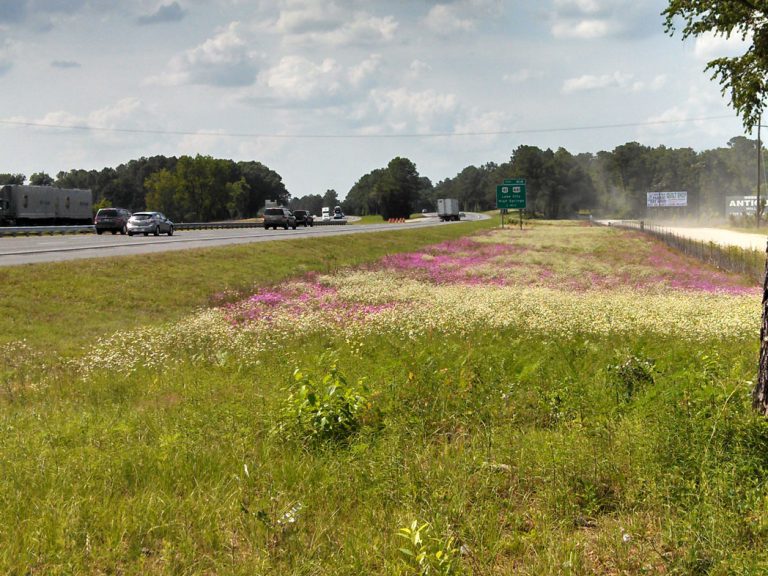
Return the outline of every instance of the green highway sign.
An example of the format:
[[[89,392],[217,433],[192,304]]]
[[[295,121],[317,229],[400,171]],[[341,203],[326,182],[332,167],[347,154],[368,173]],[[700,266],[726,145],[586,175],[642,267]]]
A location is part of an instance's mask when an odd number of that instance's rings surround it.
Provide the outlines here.
[[[498,186],[496,192],[497,208],[502,209],[526,209],[526,179],[505,179],[503,184]]]

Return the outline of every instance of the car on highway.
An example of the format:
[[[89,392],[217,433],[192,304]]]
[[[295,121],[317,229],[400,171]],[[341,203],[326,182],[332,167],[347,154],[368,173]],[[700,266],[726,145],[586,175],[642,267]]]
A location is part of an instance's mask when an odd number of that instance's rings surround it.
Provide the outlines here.
[[[276,230],[278,226],[282,227],[286,230],[290,227],[295,230],[297,227],[297,220],[293,213],[288,209],[284,207],[273,207],[271,208],[266,208],[264,212],[264,229],[268,229],[271,227]]]
[[[314,222],[314,218],[312,214],[308,211],[304,210],[294,210],[293,213],[296,219],[297,225],[302,225],[305,227],[309,226],[313,226]]]
[[[127,224],[132,214],[126,209],[112,207],[114,208],[103,208],[99,209],[94,219],[95,230],[99,235],[106,231],[110,231],[113,235],[119,232],[123,235],[127,233]]]
[[[128,221],[127,226],[127,232],[129,236],[136,234],[142,234],[147,237],[150,233],[156,236],[162,233],[166,233],[170,236],[173,235],[174,229],[173,222],[160,212],[137,212],[132,215]]]

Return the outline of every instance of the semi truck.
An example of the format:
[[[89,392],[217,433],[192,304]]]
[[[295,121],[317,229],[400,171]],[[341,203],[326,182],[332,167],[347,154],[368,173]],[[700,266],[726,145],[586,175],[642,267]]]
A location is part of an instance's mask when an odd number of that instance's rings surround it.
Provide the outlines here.
[[[458,199],[451,198],[437,199],[437,214],[441,221],[460,221],[460,216],[459,203]]]
[[[17,225],[48,225],[93,224],[93,202],[91,190],[83,189],[68,189],[49,186],[15,185],[2,185],[0,189],[0,225],[10,226]]]

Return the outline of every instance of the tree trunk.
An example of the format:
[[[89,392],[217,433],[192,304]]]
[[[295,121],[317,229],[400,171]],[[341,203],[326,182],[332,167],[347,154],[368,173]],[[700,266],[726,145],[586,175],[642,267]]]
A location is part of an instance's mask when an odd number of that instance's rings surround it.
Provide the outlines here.
[[[760,338],[760,347],[758,377],[756,386],[753,392],[753,407],[764,415],[768,413],[768,342],[766,341],[768,338],[768,245],[766,248],[766,264],[764,276]]]

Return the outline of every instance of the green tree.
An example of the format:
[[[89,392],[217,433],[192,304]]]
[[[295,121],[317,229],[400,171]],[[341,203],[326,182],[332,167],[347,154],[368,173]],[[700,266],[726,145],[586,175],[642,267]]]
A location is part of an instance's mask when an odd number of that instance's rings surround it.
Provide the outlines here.
[[[497,181],[496,171],[499,167],[493,163],[488,163],[480,167],[468,166],[453,178],[441,181],[430,192],[432,203],[430,208],[435,209],[437,198],[457,198],[463,208],[477,211],[495,208],[495,188],[503,179]]]
[[[652,148],[640,144],[636,142],[629,142],[614,149],[610,157],[609,170],[612,174],[616,183],[621,191],[626,202],[628,212],[625,216],[639,217],[645,214],[647,203],[647,192],[653,191],[653,183],[656,178],[655,171],[655,165]]]
[[[218,160],[208,156],[197,155],[197,157],[183,156],[178,160],[174,172],[176,182],[175,201],[173,216],[184,221],[209,221],[228,217],[228,183],[240,179],[233,177],[237,175],[236,165],[228,160]]]
[[[247,211],[247,206],[250,190],[245,178],[241,177],[237,182],[231,182],[226,184],[226,189],[228,198],[227,207],[231,218],[243,218],[244,213]]]
[[[236,163],[240,175],[248,185],[248,195],[244,205],[242,214],[244,218],[254,217],[264,206],[267,200],[275,201],[282,205],[288,205],[290,196],[287,191],[280,175],[259,162],[249,161]]]
[[[740,116],[745,127],[750,130],[758,124],[764,108],[763,98],[766,87],[766,75],[768,71],[768,3],[764,0],[721,0],[717,2],[698,0],[670,0],[667,8],[663,11],[666,32],[672,35],[677,29],[678,22],[682,20],[682,39],[710,33],[727,37],[736,36],[751,42],[743,55],[735,57],[719,57],[708,62],[704,70],[712,72],[712,78],[719,82],[723,95],[729,94],[731,104]]]
[[[30,177],[30,184],[37,186],[51,186],[54,184],[54,180],[51,176],[44,172],[37,173],[33,173]]]
[[[306,210],[315,215],[320,215],[323,204],[323,198],[318,194],[311,194],[301,197],[295,197],[290,200],[289,207],[292,210]]]
[[[378,199],[381,217],[386,220],[390,218],[408,218],[412,212],[421,187],[420,177],[414,163],[406,158],[397,157],[390,161],[382,178],[375,186],[374,193]]]
[[[14,185],[23,185],[26,180],[26,176],[20,173],[18,174],[2,173],[0,176],[0,185],[10,184]]]
[[[146,195],[146,205],[147,209],[159,211],[163,212],[172,219],[178,219],[181,212],[180,183],[176,175],[169,170],[165,169],[152,174],[146,180],[145,185],[148,191]]]
[[[383,177],[386,170],[383,168],[378,168],[362,176],[353,186],[348,192],[342,205],[343,209],[346,214],[354,214],[363,216],[368,215],[379,214],[379,204],[378,199],[374,193],[375,188],[378,183]]]
[[[338,197],[338,193],[333,189],[328,189],[323,196],[323,206],[326,206],[332,209],[336,206],[340,204],[339,198]]]

